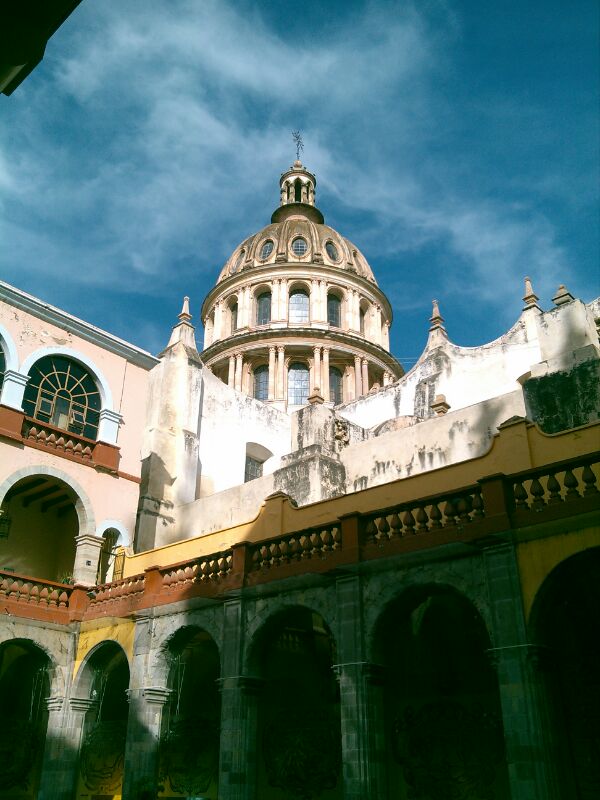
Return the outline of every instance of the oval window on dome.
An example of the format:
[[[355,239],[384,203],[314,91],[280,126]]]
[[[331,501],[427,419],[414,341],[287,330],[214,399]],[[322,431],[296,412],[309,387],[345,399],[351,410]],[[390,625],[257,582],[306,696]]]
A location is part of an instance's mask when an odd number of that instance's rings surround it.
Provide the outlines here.
[[[308,248],[307,242],[303,237],[298,237],[293,240],[292,245],[292,250],[295,255],[299,256],[303,256],[307,252]]]
[[[264,260],[268,258],[271,254],[273,252],[274,244],[272,240],[268,240],[263,243],[260,253],[260,257],[259,255],[260,260]]]
[[[333,261],[338,261],[339,257],[337,249],[332,241],[328,241],[326,244],[326,251],[329,257]]]

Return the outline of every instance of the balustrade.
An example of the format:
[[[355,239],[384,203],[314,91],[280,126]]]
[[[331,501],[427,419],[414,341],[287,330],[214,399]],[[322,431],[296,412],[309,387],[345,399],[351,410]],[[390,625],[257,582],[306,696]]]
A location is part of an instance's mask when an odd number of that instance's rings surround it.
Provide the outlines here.
[[[73,590],[72,585],[42,580],[19,574],[0,571],[0,603],[2,600],[27,606],[28,610],[33,611],[37,610],[54,612],[67,611],[70,596]],[[26,611],[23,616],[28,616]],[[37,616],[34,612],[32,616]]]
[[[31,418],[25,417],[23,422],[22,435],[25,440],[83,461],[91,461],[96,442],[86,438]]]
[[[600,493],[597,486],[600,469],[600,458],[596,454],[583,459],[572,460],[566,464],[557,464],[550,468],[531,470],[512,477],[510,483],[514,496],[515,507],[517,511],[530,511],[539,512],[550,506],[556,506]]]
[[[175,591],[179,592],[186,587],[198,584],[221,581],[231,573],[233,564],[233,554],[231,550],[201,557],[182,564],[160,569],[162,577],[162,592],[172,593]]]
[[[335,524],[327,527],[312,529],[251,545],[251,572],[264,571],[281,566],[317,558],[326,558],[329,553],[341,549],[342,543],[341,527]]]

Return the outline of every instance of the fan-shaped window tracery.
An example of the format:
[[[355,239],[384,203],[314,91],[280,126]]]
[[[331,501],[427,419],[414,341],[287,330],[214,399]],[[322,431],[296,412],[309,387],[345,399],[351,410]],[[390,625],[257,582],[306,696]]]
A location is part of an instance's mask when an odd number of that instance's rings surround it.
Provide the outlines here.
[[[29,381],[24,393],[23,410],[26,415],[68,431],[92,439],[96,439],[101,405],[101,399],[96,383],[86,368],[77,362],[64,356],[52,355],[42,358],[34,364],[29,373]]]

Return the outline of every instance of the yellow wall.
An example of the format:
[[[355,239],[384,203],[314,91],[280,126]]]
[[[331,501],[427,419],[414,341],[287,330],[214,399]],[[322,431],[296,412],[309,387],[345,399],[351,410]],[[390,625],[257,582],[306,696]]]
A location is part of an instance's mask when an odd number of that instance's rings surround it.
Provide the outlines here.
[[[73,669],[73,678],[77,677],[80,666],[90,651],[97,645],[103,642],[111,640],[121,644],[130,664],[133,653],[133,645],[135,629],[135,622],[130,619],[123,619],[112,617],[107,617],[97,620],[85,621],[81,623],[76,656]]]

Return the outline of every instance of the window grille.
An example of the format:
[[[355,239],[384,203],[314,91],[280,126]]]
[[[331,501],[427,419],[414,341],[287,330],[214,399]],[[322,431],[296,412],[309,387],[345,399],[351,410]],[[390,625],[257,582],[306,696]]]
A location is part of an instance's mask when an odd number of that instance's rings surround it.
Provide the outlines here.
[[[305,292],[295,292],[290,295],[289,302],[289,322],[294,323],[303,323],[309,321],[309,295]]]
[[[343,391],[342,374],[340,370],[335,367],[330,367],[329,376],[330,400],[336,405],[343,402]]]
[[[328,323],[334,327],[341,327],[341,301],[334,295],[328,295],[327,302],[327,307]]]
[[[309,371],[306,365],[301,363],[292,363],[289,368],[288,373],[288,404],[293,405],[302,405],[306,403],[309,395]]]
[[[292,250],[294,254],[298,256],[302,256],[306,254],[308,247],[306,240],[302,237],[298,237],[292,241]]]
[[[258,296],[257,301],[257,313],[256,324],[261,325],[268,324],[271,320],[271,292],[266,292]]]
[[[92,439],[96,439],[101,405],[100,394],[93,378],[82,365],[68,358],[60,356],[47,356],[36,362],[29,372],[29,381],[24,392],[23,410],[26,415],[79,435]]]
[[[245,469],[245,476],[244,481],[247,482],[253,480],[257,478],[262,477],[263,471],[263,462],[260,461],[249,456],[246,456]]]
[[[254,398],[265,402],[268,398],[269,369],[267,365],[258,366],[254,371]]]

